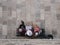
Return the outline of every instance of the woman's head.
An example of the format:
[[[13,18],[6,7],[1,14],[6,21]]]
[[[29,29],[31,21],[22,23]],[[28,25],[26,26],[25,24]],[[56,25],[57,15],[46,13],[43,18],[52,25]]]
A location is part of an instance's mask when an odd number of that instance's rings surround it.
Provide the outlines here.
[[[33,27],[38,27],[38,25],[37,24],[33,24]]]
[[[21,24],[24,24],[24,22],[25,21],[21,20]]]
[[[32,22],[27,22],[26,25],[31,25],[32,27]]]

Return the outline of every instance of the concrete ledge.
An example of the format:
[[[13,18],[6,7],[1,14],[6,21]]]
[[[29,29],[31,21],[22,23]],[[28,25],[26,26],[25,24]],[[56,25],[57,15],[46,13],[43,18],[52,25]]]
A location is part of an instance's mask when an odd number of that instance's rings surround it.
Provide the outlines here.
[[[60,39],[52,39],[54,40],[48,39],[50,40],[46,39],[0,39],[0,45],[60,45]]]

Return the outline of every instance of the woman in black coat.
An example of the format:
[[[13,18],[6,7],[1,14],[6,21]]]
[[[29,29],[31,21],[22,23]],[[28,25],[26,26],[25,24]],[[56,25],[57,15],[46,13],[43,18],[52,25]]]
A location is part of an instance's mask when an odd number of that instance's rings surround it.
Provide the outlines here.
[[[21,23],[17,30],[18,37],[19,36],[21,36],[19,35],[24,36],[26,32],[26,27],[24,23],[25,22],[21,20]],[[22,31],[19,31],[20,30]]]

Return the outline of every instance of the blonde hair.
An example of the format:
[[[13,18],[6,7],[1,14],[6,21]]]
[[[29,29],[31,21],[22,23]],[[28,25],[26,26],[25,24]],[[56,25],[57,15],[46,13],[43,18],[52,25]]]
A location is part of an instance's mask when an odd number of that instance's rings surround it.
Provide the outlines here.
[[[26,22],[26,25],[33,25],[33,22]]]
[[[33,27],[37,27],[38,25],[37,24],[33,24]]]

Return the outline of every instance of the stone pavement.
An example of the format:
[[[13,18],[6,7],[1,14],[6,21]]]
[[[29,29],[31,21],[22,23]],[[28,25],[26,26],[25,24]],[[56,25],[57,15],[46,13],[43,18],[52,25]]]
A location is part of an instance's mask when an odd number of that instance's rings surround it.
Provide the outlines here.
[[[43,39],[44,40],[38,39],[0,39],[0,45],[60,45],[60,40],[56,39],[53,40],[49,39],[50,40],[46,39],[47,40]]]

